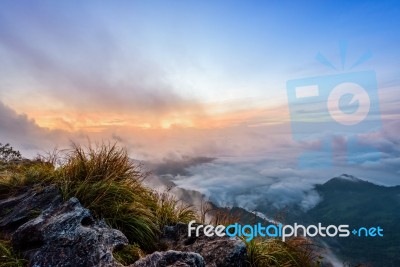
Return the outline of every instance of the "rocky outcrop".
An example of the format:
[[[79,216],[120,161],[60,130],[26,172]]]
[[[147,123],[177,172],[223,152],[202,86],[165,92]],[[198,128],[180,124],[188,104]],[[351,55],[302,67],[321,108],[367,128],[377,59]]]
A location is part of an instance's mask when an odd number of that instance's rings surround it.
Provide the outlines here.
[[[214,267],[233,267],[231,266],[240,267],[245,266],[246,256],[246,247],[244,243],[237,238],[226,237],[208,237],[202,234],[198,237],[193,236],[188,238],[188,225],[180,223],[174,226],[169,226],[165,227],[162,241],[168,249],[190,252],[195,252],[200,254],[204,258],[205,266]]]
[[[38,216],[43,211],[51,207],[56,207],[62,203],[62,198],[58,189],[54,186],[48,186],[43,188],[28,189],[24,190],[13,196],[6,199],[0,200],[0,233],[6,238],[10,236],[17,228],[31,219]]]
[[[108,227],[103,221],[96,221],[87,209],[83,208],[76,197],[71,199],[58,207],[49,209],[45,211],[38,217],[26,223],[17,229],[13,235],[12,239],[14,247],[29,259],[31,266],[39,267],[52,266],[66,267],[107,266],[123,266],[114,260],[112,253],[113,249],[117,247],[126,245],[128,242],[127,238],[119,231]]]
[[[190,252],[185,252],[169,250],[164,252],[155,252],[149,255],[144,258],[137,261],[129,267],[162,267],[166,266],[171,267],[204,267],[205,265],[204,260],[202,256],[196,253]]]
[[[70,267],[123,267],[114,258],[112,252],[116,249],[121,248],[129,243],[124,234],[117,230],[109,228],[104,221],[94,219],[89,210],[82,207],[78,199],[73,198],[63,203],[61,195],[57,187],[40,185],[29,189],[22,189],[6,199],[0,200],[0,237],[8,239],[12,237],[13,248],[30,261],[28,266],[41,267],[49,266]],[[187,224],[178,224],[165,228],[161,241],[163,248],[169,251],[155,252],[137,261],[128,267],[162,267],[166,266],[177,267],[222,267],[229,266],[238,267],[245,266],[246,248],[244,243],[237,238],[221,237],[207,237],[203,235],[188,238]]]

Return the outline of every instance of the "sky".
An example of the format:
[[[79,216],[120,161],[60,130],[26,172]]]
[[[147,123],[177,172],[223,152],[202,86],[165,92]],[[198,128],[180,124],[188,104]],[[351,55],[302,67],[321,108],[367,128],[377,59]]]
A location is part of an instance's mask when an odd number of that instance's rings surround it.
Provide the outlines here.
[[[180,186],[216,195],[237,191],[244,186],[271,185],[275,188],[296,191],[298,198],[317,199],[307,193],[313,184],[346,172],[383,185],[400,185],[400,137],[400,93],[400,4],[395,1],[116,1],[11,1],[0,1],[0,143],[10,143],[28,157],[54,149],[67,147],[71,141],[85,143],[103,140],[120,143],[127,148],[133,158],[160,163],[182,161],[188,158],[209,157],[216,160],[187,168],[191,171],[185,175],[176,174],[173,178]],[[348,81],[336,77],[364,71],[371,71],[360,78],[362,86],[368,93],[375,113],[370,112],[361,126],[336,128],[337,124],[326,111],[328,99],[319,99],[299,106],[289,99],[288,81],[318,77],[317,81],[324,84],[330,76],[337,84]],[[306,138],[295,129],[293,113],[304,115],[309,124],[300,124],[300,129],[306,129]],[[357,108],[365,102],[361,95],[358,100],[346,99],[349,108]],[[299,161],[305,152],[319,149],[318,153]],[[355,137],[358,143],[351,152],[345,150]],[[236,201],[245,200],[250,194],[245,194]],[[341,112],[342,118],[353,111]],[[323,164],[333,161],[332,168]],[[374,147],[377,152],[371,152],[367,147]],[[335,86],[327,87],[328,93]],[[350,155],[354,162],[348,163]]]

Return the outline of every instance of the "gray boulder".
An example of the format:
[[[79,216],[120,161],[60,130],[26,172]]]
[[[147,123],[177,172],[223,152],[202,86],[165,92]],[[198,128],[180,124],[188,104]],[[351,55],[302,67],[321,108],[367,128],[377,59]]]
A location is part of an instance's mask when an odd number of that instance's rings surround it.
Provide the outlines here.
[[[159,252],[155,252],[137,261],[132,265],[129,266],[132,267],[189,267],[204,267],[205,265],[204,260],[202,256],[196,253],[190,252],[185,252],[169,250],[170,251]]]
[[[188,225],[186,224],[180,223],[174,226],[169,226],[165,227],[162,241],[168,249],[189,252],[194,252],[200,254],[204,259],[206,267],[239,267],[246,266],[246,255],[247,251],[245,243],[237,238],[212,236],[214,237],[208,237],[202,234],[198,237],[192,236],[188,238]]]
[[[13,246],[30,260],[30,266],[41,267],[48,267],[52,266],[65,267],[113,266],[122,266],[113,258],[112,251],[116,248],[126,245],[128,242],[127,238],[119,231],[108,227],[103,221],[96,221],[87,209],[83,208],[76,197],[57,207],[46,210],[38,217],[24,224],[17,229],[12,236]]]
[[[8,238],[18,227],[30,220],[40,215],[41,212],[51,207],[56,207],[62,203],[62,198],[58,189],[54,186],[48,186],[40,189],[25,189],[6,199],[0,200],[0,231],[4,238]]]

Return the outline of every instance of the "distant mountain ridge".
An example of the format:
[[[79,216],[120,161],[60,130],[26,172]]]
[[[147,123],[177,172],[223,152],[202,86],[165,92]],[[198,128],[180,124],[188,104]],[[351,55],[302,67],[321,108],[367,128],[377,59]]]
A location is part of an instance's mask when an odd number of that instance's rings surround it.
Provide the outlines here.
[[[352,175],[344,174],[343,174],[337,177],[332,178],[325,183],[325,184],[329,182],[337,181],[338,180],[356,182],[362,182],[371,183],[364,180],[358,178]]]
[[[383,188],[387,189],[394,188],[400,188],[400,186],[388,186],[378,185],[368,181],[364,180],[363,180],[352,175],[346,174],[342,174],[342,175],[332,178],[323,184],[320,184],[316,186],[319,187],[328,187],[333,185],[338,188],[345,189],[353,189],[358,190],[356,189],[375,188]]]
[[[400,186],[395,186],[389,187],[375,184],[347,174],[343,174],[328,180],[325,184],[316,185],[315,189],[323,199],[313,208],[304,213],[304,219],[309,223],[313,223],[320,222],[324,224],[349,224],[351,228],[381,226],[384,230],[384,237],[359,237],[351,236],[346,238],[330,239],[324,240],[331,246],[335,253],[341,256],[344,261],[354,265],[361,262],[370,264],[373,266],[400,266],[400,257],[399,253],[400,249]]]
[[[278,215],[274,220],[281,221],[287,224],[300,223],[305,225],[321,223],[325,225],[333,225],[348,224],[351,229],[362,227],[374,227],[379,226],[384,229],[384,237],[359,237],[351,236],[344,238],[318,238],[314,240],[327,244],[335,255],[339,256],[341,261],[348,266],[356,266],[362,263],[368,266],[375,266],[396,267],[400,266],[400,196],[400,186],[393,186],[389,187],[375,184],[348,174],[343,174],[329,180],[322,184],[316,184],[314,189],[320,195],[322,200],[312,209],[303,212],[297,205],[289,206],[281,211],[275,211]],[[261,212],[250,212],[238,207],[231,208],[231,214],[239,218],[242,223],[252,223],[259,222],[270,223],[257,214]],[[268,215],[274,215],[270,209]]]

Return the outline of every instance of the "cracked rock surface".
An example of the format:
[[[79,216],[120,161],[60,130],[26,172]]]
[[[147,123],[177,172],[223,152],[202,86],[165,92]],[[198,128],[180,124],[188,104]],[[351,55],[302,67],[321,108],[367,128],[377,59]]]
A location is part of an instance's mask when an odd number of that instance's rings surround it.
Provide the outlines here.
[[[128,240],[120,231],[110,228],[102,221],[96,221],[87,209],[83,208],[76,197],[71,199],[55,208],[51,208],[45,211],[38,217],[20,226],[13,234],[12,239],[14,247],[29,259],[30,265],[35,267],[56,266],[62,267],[73,266],[79,267],[90,266],[122,266],[113,257],[112,252],[114,248],[128,244]]]

